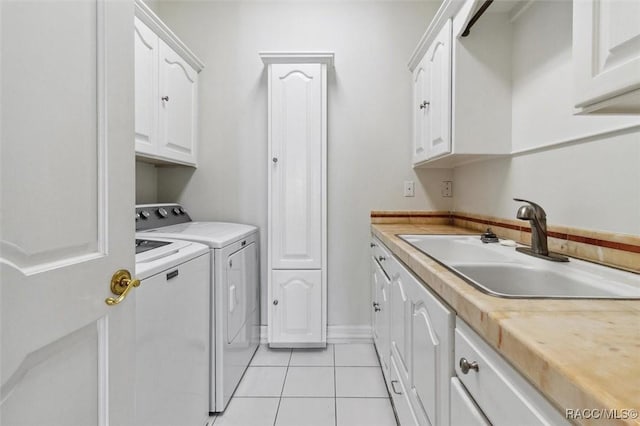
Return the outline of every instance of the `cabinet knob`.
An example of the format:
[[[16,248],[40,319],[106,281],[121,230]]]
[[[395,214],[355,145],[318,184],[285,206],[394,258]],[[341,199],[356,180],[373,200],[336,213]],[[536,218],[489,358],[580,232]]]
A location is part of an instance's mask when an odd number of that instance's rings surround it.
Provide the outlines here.
[[[377,246],[378,245],[374,243],[370,243],[370,247],[373,248]]]
[[[164,96],[160,99],[163,101],[167,102],[169,101],[169,97],[168,96]]]
[[[272,160],[272,161],[274,164],[278,162],[278,158],[277,157],[273,157]]]
[[[383,256],[379,256],[378,259],[380,262],[384,262],[386,259],[387,258]]]
[[[380,309],[382,308],[376,307],[374,308],[374,312],[378,312],[382,310]]]
[[[470,362],[465,358],[464,357],[460,359],[459,364],[461,370],[463,374],[468,374],[469,370],[474,370],[477,372],[479,371],[479,367],[477,362],[476,361]]]
[[[425,109],[429,104],[430,106],[430,102],[424,101],[419,105],[420,110],[421,109]]]
[[[274,300],[273,301],[273,305],[278,305],[278,303],[279,303],[277,299],[276,299]]]

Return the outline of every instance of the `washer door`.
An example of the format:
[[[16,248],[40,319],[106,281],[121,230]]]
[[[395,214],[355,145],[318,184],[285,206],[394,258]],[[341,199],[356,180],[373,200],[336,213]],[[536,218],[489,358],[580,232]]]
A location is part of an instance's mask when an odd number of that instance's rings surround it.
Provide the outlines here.
[[[256,285],[252,285],[256,278],[256,262],[255,243],[252,243],[242,249],[228,256],[225,267],[226,268],[227,304],[227,342],[232,343],[244,325],[248,316],[255,309],[254,302],[255,296],[254,294]]]

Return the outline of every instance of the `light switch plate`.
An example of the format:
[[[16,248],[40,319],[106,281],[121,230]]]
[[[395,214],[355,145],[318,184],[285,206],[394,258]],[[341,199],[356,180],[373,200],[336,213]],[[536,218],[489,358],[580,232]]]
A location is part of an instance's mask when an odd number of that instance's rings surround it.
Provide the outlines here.
[[[405,181],[404,184],[404,197],[414,197],[415,195],[415,186],[414,181]]]

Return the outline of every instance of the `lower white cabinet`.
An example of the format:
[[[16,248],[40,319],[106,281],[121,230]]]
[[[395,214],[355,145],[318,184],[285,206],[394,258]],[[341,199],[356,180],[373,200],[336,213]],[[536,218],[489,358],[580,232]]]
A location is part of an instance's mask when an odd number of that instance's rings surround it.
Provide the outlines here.
[[[563,415],[494,350],[462,320],[458,318],[456,323],[455,336],[455,346],[456,372],[459,379],[484,415],[494,426],[527,425],[570,425]]]
[[[271,334],[270,339],[273,346],[286,345],[293,345],[301,343],[322,342],[323,319],[322,314],[322,270],[273,270],[271,284],[272,297],[271,312],[272,323],[269,329]]]
[[[449,425],[449,388],[452,375],[453,333],[455,318],[454,312],[428,290],[414,275],[385,248],[379,240],[374,238],[372,242],[372,278],[374,302],[379,304],[374,306],[374,340],[400,425]],[[384,299],[381,289],[389,289],[389,299]],[[385,370],[386,359],[391,366]]]
[[[373,316],[372,320],[373,328],[372,332],[374,341],[382,369],[388,386],[388,382],[390,363],[390,300],[390,280],[380,264],[378,259],[381,255],[383,259],[389,255],[382,250],[379,242],[371,242],[371,263],[372,297],[373,295],[372,308]]]

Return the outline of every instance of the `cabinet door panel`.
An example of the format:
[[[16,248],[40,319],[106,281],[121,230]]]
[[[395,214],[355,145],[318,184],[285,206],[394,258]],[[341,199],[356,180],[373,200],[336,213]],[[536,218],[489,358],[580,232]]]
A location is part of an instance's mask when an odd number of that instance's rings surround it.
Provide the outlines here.
[[[427,150],[426,143],[428,132],[428,128],[426,125],[426,116],[428,109],[426,103],[426,83],[428,79],[427,70],[424,59],[423,59],[413,73],[413,90],[414,88],[412,110],[414,112],[413,123],[414,127],[413,132],[413,163],[415,164],[427,159]]]
[[[272,274],[272,295],[271,306],[273,323],[271,328],[272,336],[271,343],[310,343],[322,341],[322,294],[321,290],[322,278],[322,271],[318,270],[307,271],[297,270],[274,270]]]
[[[373,332],[374,340],[379,356],[382,368],[387,379],[388,377],[390,349],[389,322],[389,282],[376,260],[372,258],[372,277],[374,296],[374,302],[378,304],[373,307],[374,316],[373,319]]]
[[[428,77],[426,99],[429,103],[426,108],[428,132],[426,132],[427,156],[431,158],[451,152],[451,20],[448,20],[428,50],[425,58],[429,72]]]
[[[412,371],[413,385],[418,398],[431,424],[438,424],[437,408],[437,403],[440,398],[438,390],[438,382],[437,373],[442,366],[439,357],[439,353],[440,339],[429,316],[429,313],[423,303],[418,303],[414,308],[412,315],[412,341],[411,346],[413,353],[413,366]]]
[[[187,163],[195,164],[196,146],[197,84],[197,73],[176,53],[160,39],[160,50],[159,71],[160,85],[158,103],[160,103],[160,138],[159,155]]]
[[[274,112],[271,124],[272,156],[271,216],[272,226],[271,248],[272,252],[272,269],[314,269],[322,267],[322,117],[322,85],[320,64],[272,64],[271,69],[271,111],[278,111],[277,116]]]
[[[398,273],[391,283],[391,347],[397,355],[397,361],[400,372],[404,380],[408,380],[408,367],[406,349],[406,336],[408,328],[407,319],[407,311],[408,299],[406,294],[404,277]]]
[[[573,32],[573,47],[576,89],[576,106],[581,107],[640,88],[640,2],[624,0],[582,0],[574,3]]]
[[[157,147],[158,109],[158,47],[159,40],[156,34],[137,18],[135,18],[134,42],[135,46],[135,149],[137,153],[155,154]]]

